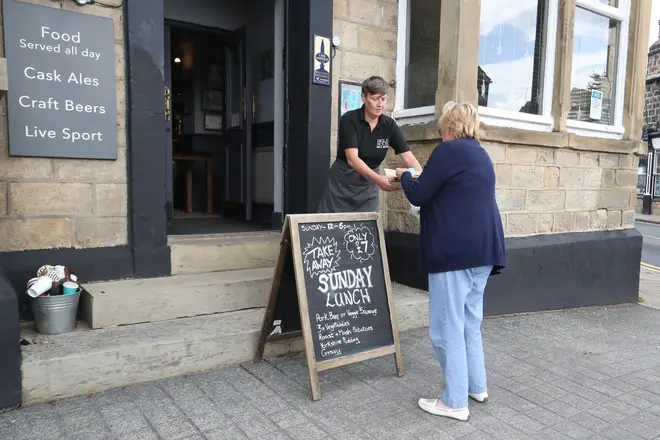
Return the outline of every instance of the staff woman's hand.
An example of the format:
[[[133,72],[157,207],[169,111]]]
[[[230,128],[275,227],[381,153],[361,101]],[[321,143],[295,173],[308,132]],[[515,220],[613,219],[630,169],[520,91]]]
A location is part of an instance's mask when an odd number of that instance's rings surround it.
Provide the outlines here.
[[[377,180],[375,182],[380,188],[381,190],[386,191],[394,191],[396,188],[393,186],[391,184],[388,177],[384,175],[379,175]]]

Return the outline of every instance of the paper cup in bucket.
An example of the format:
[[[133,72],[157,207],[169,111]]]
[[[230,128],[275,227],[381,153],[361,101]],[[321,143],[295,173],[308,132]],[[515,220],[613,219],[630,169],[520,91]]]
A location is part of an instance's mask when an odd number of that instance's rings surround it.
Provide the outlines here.
[[[45,276],[40,277],[35,279],[31,279],[28,284],[28,288],[27,293],[30,297],[34,298],[38,297],[46,292],[52,288],[53,282],[49,277]]]
[[[79,287],[77,283],[69,281],[70,282],[65,282],[63,285],[63,294],[65,295],[74,294],[78,291]]]

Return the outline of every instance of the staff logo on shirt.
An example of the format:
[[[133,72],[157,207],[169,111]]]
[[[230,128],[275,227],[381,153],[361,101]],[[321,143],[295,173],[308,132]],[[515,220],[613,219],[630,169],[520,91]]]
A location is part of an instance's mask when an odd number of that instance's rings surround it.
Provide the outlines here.
[[[377,139],[377,143],[376,145],[378,149],[385,149],[389,148],[389,139]]]

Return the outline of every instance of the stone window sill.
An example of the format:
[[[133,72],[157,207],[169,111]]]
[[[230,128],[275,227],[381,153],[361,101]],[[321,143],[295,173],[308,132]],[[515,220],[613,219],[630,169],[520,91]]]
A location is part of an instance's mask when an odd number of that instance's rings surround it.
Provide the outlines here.
[[[537,146],[553,148],[566,148],[575,150],[644,155],[645,142],[639,140],[630,140],[601,138],[581,136],[575,133],[557,132],[545,132],[498,126],[490,126],[482,123],[482,141],[497,142],[511,144]],[[435,120],[419,124],[401,126],[406,139],[410,142],[439,142],[440,138]]]

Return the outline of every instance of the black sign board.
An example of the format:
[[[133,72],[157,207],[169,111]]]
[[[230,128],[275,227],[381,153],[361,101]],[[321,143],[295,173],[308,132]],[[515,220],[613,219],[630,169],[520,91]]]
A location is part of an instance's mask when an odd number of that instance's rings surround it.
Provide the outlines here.
[[[344,214],[289,215],[285,222],[278,262],[275,270],[269,303],[264,320],[257,356],[258,360],[262,358],[266,342],[303,335],[313,400],[319,400],[318,372],[371,358],[394,354],[398,375],[404,374],[392,299],[388,265],[379,213],[349,213]]]
[[[3,0],[5,50],[8,73],[8,114],[10,155],[19,156],[112,159],[117,159],[117,127],[114,24],[111,19],[13,0]]]

